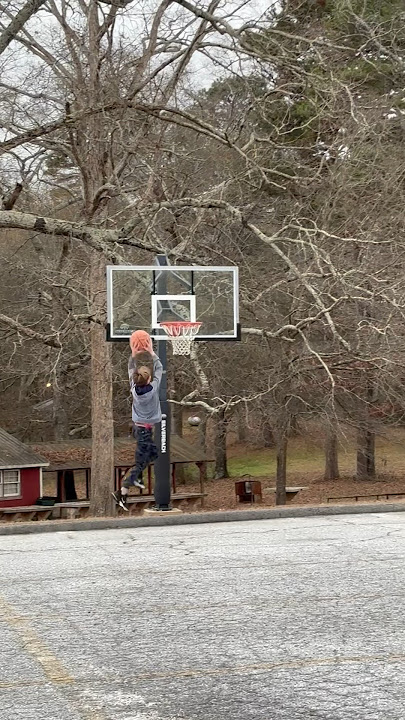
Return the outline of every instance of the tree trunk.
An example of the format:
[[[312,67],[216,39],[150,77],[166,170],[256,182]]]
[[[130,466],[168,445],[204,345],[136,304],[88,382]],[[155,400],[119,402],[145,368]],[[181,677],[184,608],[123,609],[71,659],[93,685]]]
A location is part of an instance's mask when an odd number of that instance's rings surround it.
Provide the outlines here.
[[[55,373],[55,380],[53,384],[53,404],[52,409],[53,431],[53,435],[54,441],[62,441],[68,439],[69,428],[68,415],[66,411],[66,397],[63,393],[61,386],[64,377]]]
[[[375,478],[375,435],[370,417],[370,410],[372,406],[374,397],[374,382],[370,373],[364,376],[365,385],[364,389],[363,402],[359,409],[359,423],[357,435],[357,465],[356,474],[357,480],[369,480]]]
[[[63,357],[56,355],[55,360],[54,372],[51,378],[52,383],[53,403],[52,407],[53,435],[54,441],[62,441],[68,439],[69,427],[69,423],[67,407],[68,399],[68,395],[65,391],[66,376],[63,372]],[[65,320],[63,305],[63,294],[60,288],[55,288],[53,292],[52,307],[52,312],[53,322],[56,327],[62,327]],[[62,275],[66,271],[67,263],[70,251],[70,241],[64,239],[60,251],[60,255],[56,270]]]
[[[111,494],[114,488],[114,434],[112,388],[112,346],[105,338],[106,300],[105,258],[95,250],[90,250],[89,254],[90,266],[89,290],[90,300],[90,308],[93,319],[90,332],[91,358],[92,450],[90,516],[104,516],[113,514],[113,502]],[[84,213],[87,221],[104,225],[107,213],[107,202],[95,202],[95,197],[105,181],[107,166],[107,157],[103,121],[100,115],[91,115],[82,127],[82,134],[76,142],[76,152],[80,152],[82,147],[92,148],[86,157],[86,170],[82,170],[83,184]],[[96,0],[91,0],[88,4],[88,102],[93,108],[99,103],[103,95],[100,66],[102,35],[100,31],[101,18]]]
[[[227,466],[227,449],[226,445],[227,431],[227,424],[225,418],[225,412],[222,410],[215,415],[215,437],[214,441],[215,453],[215,464],[214,477],[215,479],[228,478],[229,474]]]
[[[297,415],[292,415],[290,422],[290,436],[293,435],[298,435],[300,431],[300,429]]]
[[[287,439],[284,434],[277,442],[277,459],[276,482],[276,505],[286,505],[286,492],[287,470]]]
[[[262,429],[263,443],[265,448],[271,448],[275,447],[276,443],[274,434],[272,426],[269,420],[266,417],[263,422]]]
[[[325,445],[325,464],[324,481],[339,479],[338,454],[338,444],[336,428],[332,426],[328,428]]]
[[[207,451],[207,428],[208,418],[207,414],[204,410],[200,413],[200,417],[201,421],[198,428],[199,438],[199,443],[204,453],[208,452]]]
[[[357,442],[357,473],[356,471],[357,480],[369,480],[375,478],[375,433],[365,426],[358,429]]]
[[[236,420],[237,422],[237,443],[243,444],[247,441],[248,433],[246,413],[242,409],[238,409]]]
[[[112,367],[111,344],[106,342],[104,325],[105,279],[105,263],[103,257],[92,251],[91,256],[90,287],[90,294],[92,301],[92,310],[99,322],[93,322],[91,326],[91,354],[92,406],[92,449],[91,482],[90,515],[97,516],[111,515],[113,506],[111,494],[114,488],[114,436],[112,390]]]

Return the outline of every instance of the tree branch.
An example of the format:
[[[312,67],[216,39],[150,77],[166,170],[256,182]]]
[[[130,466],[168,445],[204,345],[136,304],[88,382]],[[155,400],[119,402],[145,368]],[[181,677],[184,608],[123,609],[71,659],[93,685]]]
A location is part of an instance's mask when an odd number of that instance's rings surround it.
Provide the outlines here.
[[[41,7],[45,2],[45,0],[28,0],[21,10],[17,14],[3,31],[0,35],[0,55],[2,54],[26,23]]]
[[[3,314],[0,314],[0,324],[10,327],[15,330],[20,334],[54,348],[62,349],[62,345],[57,336],[49,336],[35,331],[28,327],[22,325],[17,321]]]

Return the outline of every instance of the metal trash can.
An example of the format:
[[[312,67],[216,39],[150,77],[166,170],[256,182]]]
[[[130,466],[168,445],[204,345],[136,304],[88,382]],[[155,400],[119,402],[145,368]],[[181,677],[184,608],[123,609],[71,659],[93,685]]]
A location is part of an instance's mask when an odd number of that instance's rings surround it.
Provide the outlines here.
[[[261,482],[256,480],[243,480],[235,482],[235,491],[237,499],[241,503],[251,503],[262,502],[262,489]]]

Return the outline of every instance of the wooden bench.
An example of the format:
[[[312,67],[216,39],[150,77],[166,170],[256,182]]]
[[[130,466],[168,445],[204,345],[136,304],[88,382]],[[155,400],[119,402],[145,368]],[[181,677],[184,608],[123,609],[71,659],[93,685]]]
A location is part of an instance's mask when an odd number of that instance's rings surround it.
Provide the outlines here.
[[[64,519],[74,519],[87,517],[89,512],[90,500],[79,500],[60,503],[56,503],[51,506],[44,506],[40,505],[0,508],[0,522],[26,521],[37,520],[45,520],[53,518]],[[180,494],[174,493],[171,498],[171,503],[173,507],[187,506],[191,510],[200,501],[205,497],[205,493],[188,493]],[[154,506],[155,500],[153,495],[131,495],[128,500],[129,510],[129,514],[135,514],[140,513],[146,508]]]
[[[90,500],[82,500],[80,501],[72,501],[61,503],[57,503],[50,509],[54,511],[52,516],[55,518],[74,519],[87,517],[89,512]],[[142,512],[145,508],[149,508],[155,506],[155,499],[153,495],[140,495],[130,495],[128,499],[128,506],[129,514],[137,514]],[[171,497],[171,503],[173,507],[186,506],[193,509],[199,500],[201,502],[205,495],[204,493],[186,493],[182,494],[174,493]],[[121,510],[121,512],[128,513],[125,511]]]
[[[61,503],[56,503],[53,507],[54,511],[52,515],[53,518],[68,519],[73,519],[86,517],[88,515],[90,504],[90,500],[80,500],[76,501],[69,501]]]
[[[0,508],[0,521],[4,522],[40,520],[47,520],[52,516],[53,510],[53,506],[32,505],[34,506],[21,506]]]
[[[289,501],[293,499],[300,491],[308,489],[308,488],[303,486],[301,487],[286,487],[286,497],[287,501]],[[267,492],[271,492],[275,494],[278,490],[274,487],[270,487],[272,488],[267,488]]]
[[[186,507],[193,510],[197,503],[202,501],[206,494],[202,493],[186,493],[182,494],[178,493],[174,493],[171,497],[171,505],[175,508]],[[129,514],[140,514],[144,509],[151,508],[155,505],[155,499],[153,495],[137,495],[135,496],[131,495],[128,499]],[[122,510],[120,511],[125,513],[127,512]]]
[[[405,493],[397,492],[390,493],[373,493],[368,495],[358,494],[354,495],[338,496],[328,497],[327,500],[328,503],[333,500],[355,500],[357,503],[359,499],[367,499],[374,498],[378,501],[381,498],[388,499],[392,497],[405,497]]]

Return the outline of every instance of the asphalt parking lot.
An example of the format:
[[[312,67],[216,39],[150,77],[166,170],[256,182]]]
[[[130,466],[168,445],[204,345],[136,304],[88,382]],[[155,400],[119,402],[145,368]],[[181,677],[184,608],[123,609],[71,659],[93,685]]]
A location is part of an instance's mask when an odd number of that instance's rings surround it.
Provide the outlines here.
[[[405,716],[405,635],[404,631],[405,513],[389,513],[284,519],[183,526],[134,528],[0,537],[0,720],[255,720],[403,720]]]

